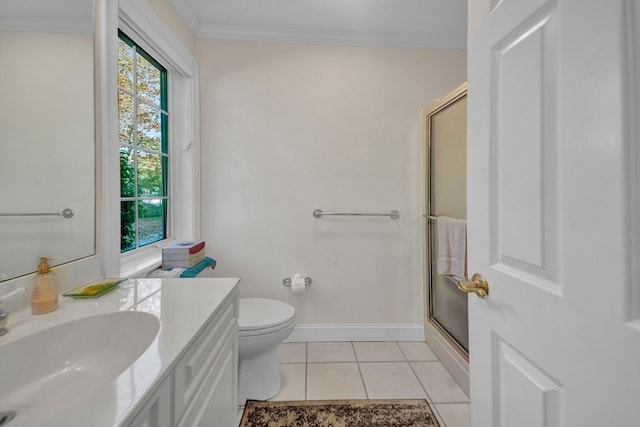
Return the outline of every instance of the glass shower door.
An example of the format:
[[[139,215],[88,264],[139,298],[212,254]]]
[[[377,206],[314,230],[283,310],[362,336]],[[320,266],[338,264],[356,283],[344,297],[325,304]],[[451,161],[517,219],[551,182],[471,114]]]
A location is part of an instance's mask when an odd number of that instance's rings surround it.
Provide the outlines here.
[[[455,280],[437,273],[438,242],[437,229],[438,217],[443,216],[466,219],[466,119],[467,101],[465,89],[430,113],[428,118],[428,226],[429,258],[428,262],[429,290],[428,320],[465,354],[468,354],[468,326],[467,295],[458,290]]]

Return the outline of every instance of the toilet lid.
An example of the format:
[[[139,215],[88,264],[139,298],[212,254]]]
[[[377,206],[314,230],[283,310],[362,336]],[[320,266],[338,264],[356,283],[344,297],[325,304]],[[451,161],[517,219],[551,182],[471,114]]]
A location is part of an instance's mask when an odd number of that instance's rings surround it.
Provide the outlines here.
[[[295,310],[291,305],[275,300],[256,298],[239,298],[239,317],[238,321],[240,330],[258,330],[273,327],[290,321],[295,316]]]

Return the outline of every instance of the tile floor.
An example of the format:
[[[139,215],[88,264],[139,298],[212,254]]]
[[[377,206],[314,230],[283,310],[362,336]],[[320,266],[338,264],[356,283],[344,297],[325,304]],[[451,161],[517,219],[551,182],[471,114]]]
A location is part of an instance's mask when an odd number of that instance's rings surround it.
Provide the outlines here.
[[[282,377],[282,387],[280,392],[273,400],[366,399],[427,399],[442,427],[469,427],[469,398],[463,391],[424,342],[310,342],[306,343],[283,343],[279,349]]]

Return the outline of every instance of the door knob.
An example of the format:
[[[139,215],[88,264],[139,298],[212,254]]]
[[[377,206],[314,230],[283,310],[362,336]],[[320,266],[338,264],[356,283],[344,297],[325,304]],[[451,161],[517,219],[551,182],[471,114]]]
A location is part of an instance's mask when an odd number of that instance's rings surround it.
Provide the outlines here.
[[[484,277],[479,273],[475,273],[472,277],[470,281],[462,280],[457,282],[457,286],[460,291],[467,293],[475,293],[478,297],[483,298],[487,297],[489,293],[489,287],[488,283]]]

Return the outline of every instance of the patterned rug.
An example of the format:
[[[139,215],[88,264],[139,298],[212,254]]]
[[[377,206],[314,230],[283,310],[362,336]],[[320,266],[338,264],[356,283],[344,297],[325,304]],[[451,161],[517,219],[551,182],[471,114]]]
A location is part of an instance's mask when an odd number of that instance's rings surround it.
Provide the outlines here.
[[[394,426],[411,427],[440,427],[426,400],[334,400],[302,401],[254,401],[248,400],[239,427],[341,427],[345,426],[354,427],[364,426],[369,427],[390,427]]]

